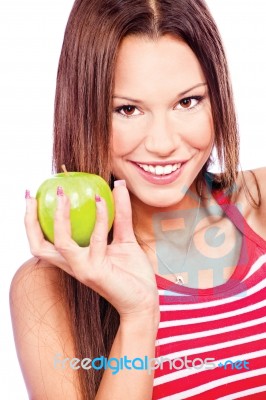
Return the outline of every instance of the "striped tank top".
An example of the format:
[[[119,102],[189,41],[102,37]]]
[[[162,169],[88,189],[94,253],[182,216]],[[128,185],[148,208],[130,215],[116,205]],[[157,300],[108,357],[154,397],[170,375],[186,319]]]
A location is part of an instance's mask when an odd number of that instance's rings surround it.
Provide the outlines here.
[[[235,269],[229,280],[218,286],[206,289],[199,289],[176,285],[161,276],[156,275],[159,296],[161,317],[156,342],[156,355],[161,361],[154,365],[155,370],[154,377],[153,400],[230,400],[238,399],[245,400],[266,400],[266,241],[253,231],[247,223],[236,206],[230,203],[228,199],[223,193],[216,191],[213,196],[225,214],[242,234],[242,242],[239,260]]]

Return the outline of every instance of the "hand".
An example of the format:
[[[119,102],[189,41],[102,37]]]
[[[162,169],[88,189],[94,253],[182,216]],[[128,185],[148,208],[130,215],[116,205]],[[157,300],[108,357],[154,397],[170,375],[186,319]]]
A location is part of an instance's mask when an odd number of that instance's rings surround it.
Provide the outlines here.
[[[27,205],[25,217],[25,224],[27,236],[32,254],[60,268],[97,292],[113,305],[117,310],[121,318],[128,319],[137,316],[153,314],[159,312],[157,288],[153,268],[146,255],[139,245],[134,234],[132,223],[132,213],[128,189],[124,186],[118,186],[113,191],[116,213],[113,228],[113,242],[107,246],[108,226],[108,219],[106,203],[103,198],[96,203],[97,209],[96,223],[88,247],[81,247],[71,238],[70,211],[70,201],[66,195],[58,196],[58,203],[55,215],[54,230],[54,245],[44,238],[37,216],[37,201],[34,197],[27,199]]]

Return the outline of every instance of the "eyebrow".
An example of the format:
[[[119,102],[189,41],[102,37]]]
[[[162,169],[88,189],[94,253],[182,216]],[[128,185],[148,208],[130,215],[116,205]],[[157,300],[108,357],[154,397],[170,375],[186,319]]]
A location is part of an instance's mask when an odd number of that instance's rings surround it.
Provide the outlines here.
[[[202,86],[206,86],[207,84],[208,83],[205,82],[197,84],[190,88],[180,93],[179,93],[178,97],[182,97],[191,91],[197,88]],[[114,94],[113,99],[116,98],[130,101],[136,103],[142,103],[142,101],[140,100],[127,97],[123,96],[115,95]]]

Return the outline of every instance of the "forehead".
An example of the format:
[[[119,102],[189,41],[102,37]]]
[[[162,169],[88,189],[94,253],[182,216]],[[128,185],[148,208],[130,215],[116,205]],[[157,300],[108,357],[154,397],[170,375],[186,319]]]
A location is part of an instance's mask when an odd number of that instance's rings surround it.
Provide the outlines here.
[[[167,89],[173,88],[182,91],[182,88],[187,89],[187,85],[191,86],[205,80],[203,72],[196,56],[187,44],[180,39],[170,35],[164,35],[158,39],[153,40],[146,37],[136,36],[129,36],[123,39],[120,46],[115,71],[115,86],[117,90],[125,88],[136,92],[138,88],[144,91],[149,88],[151,84],[156,84],[157,87],[161,86]]]

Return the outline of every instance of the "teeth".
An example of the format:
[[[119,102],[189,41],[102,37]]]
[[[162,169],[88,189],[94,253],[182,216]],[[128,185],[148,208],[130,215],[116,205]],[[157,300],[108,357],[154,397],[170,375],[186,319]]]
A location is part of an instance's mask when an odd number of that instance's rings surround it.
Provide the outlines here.
[[[144,164],[138,164],[139,166],[147,172],[150,172],[151,174],[158,175],[167,175],[175,171],[181,167],[181,163],[176,164],[163,166],[158,165],[156,166],[155,166]]]
[[[156,166],[155,169],[156,176],[157,175],[162,175],[164,172],[164,167],[160,166]]]
[[[171,165],[166,165],[164,168],[164,174],[168,174],[172,172],[173,170],[173,166]],[[177,165],[176,163],[175,165]]]

